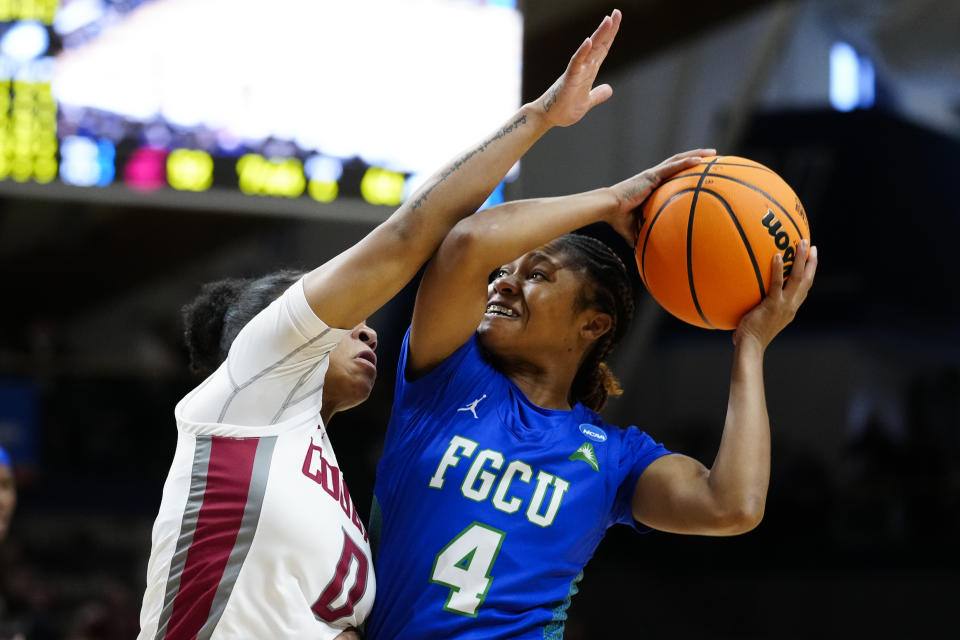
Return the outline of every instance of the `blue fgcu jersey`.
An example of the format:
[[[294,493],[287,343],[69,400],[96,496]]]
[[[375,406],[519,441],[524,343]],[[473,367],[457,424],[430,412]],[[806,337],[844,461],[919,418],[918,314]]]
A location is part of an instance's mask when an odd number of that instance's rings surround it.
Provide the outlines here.
[[[623,523],[635,526],[629,503],[637,480],[648,464],[668,451],[634,427],[624,430],[604,423],[596,414],[579,404],[569,411],[544,409],[529,402],[519,388],[483,360],[476,336],[429,374],[412,382],[405,378],[409,333],[401,354],[393,411],[377,475],[371,532],[375,546],[378,595],[366,629],[368,638],[561,638],[569,600],[584,567],[611,524]]]

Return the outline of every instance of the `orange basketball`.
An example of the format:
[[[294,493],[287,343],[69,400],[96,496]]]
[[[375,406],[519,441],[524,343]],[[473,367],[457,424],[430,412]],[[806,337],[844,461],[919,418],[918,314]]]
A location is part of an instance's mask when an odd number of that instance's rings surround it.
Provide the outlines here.
[[[639,272],[647,289],[662,307],[682,321],[705,328],[734,329],[743,314],[759,303],[769,289],[773,254],[778,252],[783,255],[784,275],[790,275],[800,238],[810,238],[806,214],[794,191],[778,174],[756,162],[736,156],[705,157],[700,165],[672,176],[654,191],[643,206],[636,255]]]

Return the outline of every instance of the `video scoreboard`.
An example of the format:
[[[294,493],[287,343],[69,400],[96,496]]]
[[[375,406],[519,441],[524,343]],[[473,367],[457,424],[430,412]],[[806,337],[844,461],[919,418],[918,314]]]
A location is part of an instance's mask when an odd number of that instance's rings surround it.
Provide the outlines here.
[[[325,203],[349,199],[396,207],[443,161],[474,143],[520,106],[522,20],[513,0],[109,0],[0,0],[0,185],[22,183],[146,194],[158,199],[177,193],[211,198],[227,193]]]

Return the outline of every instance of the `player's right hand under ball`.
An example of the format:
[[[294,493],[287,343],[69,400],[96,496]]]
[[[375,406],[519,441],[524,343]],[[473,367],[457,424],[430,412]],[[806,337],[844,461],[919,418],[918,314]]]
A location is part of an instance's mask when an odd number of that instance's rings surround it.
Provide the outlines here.
[[[818,262],[817,246],[810,247],[807,238],[800,241],[791,277],[784,283],[782,255],[778,253],[773,256],[771,267],[771,283],[769,291],[763,301],[742,317],[733,335],[733,344],[738,345],[745,340],[755,340],[763,350],[777,334],[793,320],[797,311],[805,299],[812,285]]]

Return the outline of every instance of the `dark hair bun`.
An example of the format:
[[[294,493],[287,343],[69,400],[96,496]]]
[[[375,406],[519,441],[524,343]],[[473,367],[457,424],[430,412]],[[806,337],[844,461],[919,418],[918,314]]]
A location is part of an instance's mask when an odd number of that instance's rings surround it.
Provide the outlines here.
[[[198,296],[188,304],[184,305],[181,312],[184,326],[184,336],[190,359],[190,368],[192,372],[206,376],[218,368],[223,359],[221,347],[225,313],[238,299],[243,291],[252,281],[248,279],[228,278],[203,285]]]

